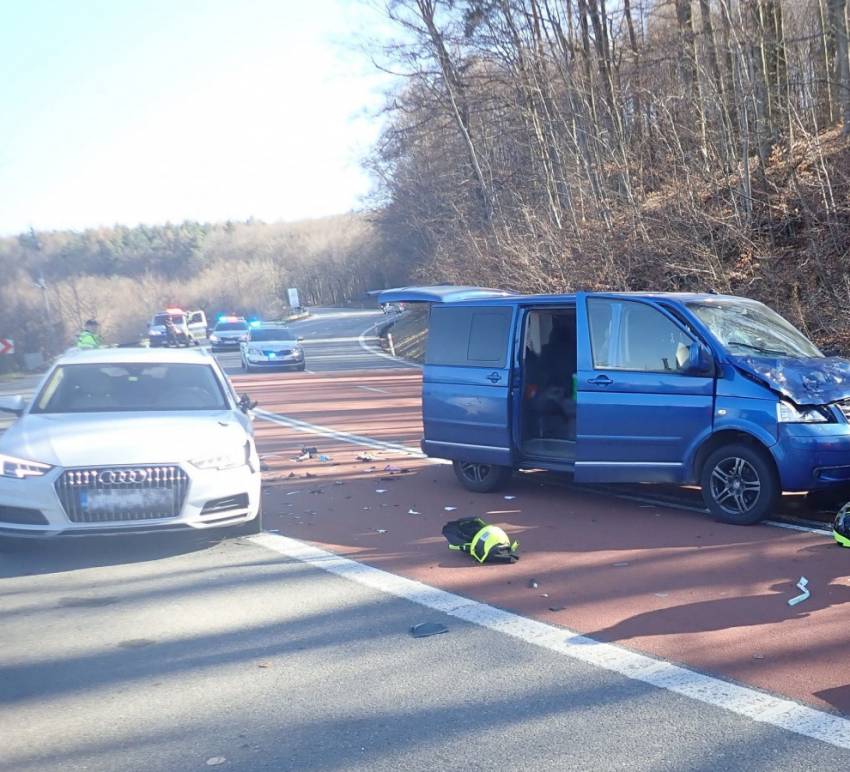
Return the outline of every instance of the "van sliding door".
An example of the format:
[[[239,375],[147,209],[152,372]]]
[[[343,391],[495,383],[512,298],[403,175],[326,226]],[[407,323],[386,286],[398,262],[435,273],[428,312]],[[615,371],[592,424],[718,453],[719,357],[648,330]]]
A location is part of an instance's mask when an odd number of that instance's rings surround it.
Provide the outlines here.
[[[434,304],[431,309],[423,382],[424,451],[429,455],[456,460],[503,465],[512,465],[510,398],[510,358],[515,316],[515,306],[467,306]]]

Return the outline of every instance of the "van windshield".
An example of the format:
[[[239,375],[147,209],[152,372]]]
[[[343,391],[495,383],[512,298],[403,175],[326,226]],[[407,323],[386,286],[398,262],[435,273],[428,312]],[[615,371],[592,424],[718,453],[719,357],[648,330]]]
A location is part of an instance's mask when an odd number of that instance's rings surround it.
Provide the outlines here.
[[[185,316],[178,314],[157,314],[152,321],[152,326],[164,326],[169,318],[176,326],[181,326],[185,324]]]
[[[686,304],[690,311],[705,324],[717,339],[730,353],[741,356],[759,356],[822,357],[822,353],[801,333],[782,317],[763,304],[754,301],[718,300],[691,302]]]

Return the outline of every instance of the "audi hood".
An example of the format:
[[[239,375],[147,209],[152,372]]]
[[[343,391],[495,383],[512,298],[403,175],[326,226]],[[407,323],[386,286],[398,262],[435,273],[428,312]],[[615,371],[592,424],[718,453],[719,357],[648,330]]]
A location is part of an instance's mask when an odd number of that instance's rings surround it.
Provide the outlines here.
[[[197,415],[170,413],[27,414],[10,427],[0,440],[0,452],[13,456],[66,468],[92,466],[182,463],[239,447],[247,441],[249,435],[231,411],[198,411]]]
[[[805,357],[732,356],[732,360],[736,366],[750,376],[764,383],[770,388],[800,406],[828,404],[850,398],[850,360],[839,357]]]

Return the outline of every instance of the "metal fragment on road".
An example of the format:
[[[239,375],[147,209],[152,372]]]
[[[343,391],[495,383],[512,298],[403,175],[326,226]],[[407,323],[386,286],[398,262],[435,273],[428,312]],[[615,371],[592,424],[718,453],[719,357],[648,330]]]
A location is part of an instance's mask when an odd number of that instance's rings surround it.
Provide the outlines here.
[[[502,498],[507,501],[515,500],[516,498],[516,496],[510,495],[506,495]]]
[[[440,623],[428,622],[413,625],[410,629],[410,634],[416,638],[421,638],[446,633],[448,632],[448,628],[444,625]]]
[[[410,508],[407,514],[412,515],[419,515],[423,514],[421,512],[417,511],[413,508]]]
[[[380,534],[384,534],[388,533],[388,530],[386,529],[376,529],[376,533]]]
[[[792,598],[787,601],[788,605],[792,607],[808,599],[812,593],[807,589],[808,581],[806,577],[802,576],[796,586],[802,593]]]
[[[226,763],[226,758],[221,756],[212,757],[208,758],[205,762],[207,766],[218,766]]]
[[[534,589],[535,589],[539,587],[539,582],[535,579],[530,579],[528,583],[528,587]]]
[[[385,489],[376,489],[376,491],[374,491],[378,494],[384,494],[388,491]]]
[[[445,506],[443,509],[448,512],[455,511],[457,508],[453,506]]]

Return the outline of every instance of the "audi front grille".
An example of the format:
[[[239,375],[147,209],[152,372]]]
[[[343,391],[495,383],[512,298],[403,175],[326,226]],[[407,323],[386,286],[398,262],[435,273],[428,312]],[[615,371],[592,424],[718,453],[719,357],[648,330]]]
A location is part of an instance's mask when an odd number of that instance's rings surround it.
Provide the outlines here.
[[[55,483],[56,490],[65,513],[73,523],[101,523],[174,518],[180,515],[188,491],[189,477],[178,465],[150,465],[143,466],[76,469],[65,470]]]

